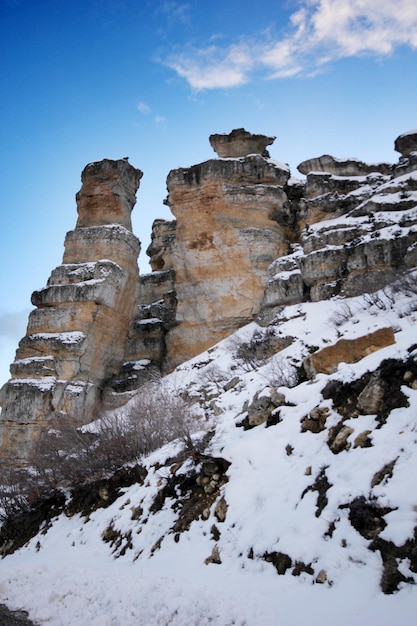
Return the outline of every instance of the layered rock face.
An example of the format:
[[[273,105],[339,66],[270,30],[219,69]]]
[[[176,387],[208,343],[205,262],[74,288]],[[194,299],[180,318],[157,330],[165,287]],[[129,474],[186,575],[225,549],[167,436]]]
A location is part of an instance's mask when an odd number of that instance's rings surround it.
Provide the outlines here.
[[[11,368],[12,379],[1,389],[0,460],[26,461],[39,433],[54,416],[67,413],[82,421],[90,418],[98,395],[118,405],[157,370],[164,373],[215,344],[241,326],[254,320],[266,325],[288,304],[373,292],[417,266],[417,131],[402,134],[394,143],[401,156],[396,165],[370,165],[354,159],[339,159],[326,155],[305,161],[298,166],[305,180],[290,178],[289,168],[268,158],[266,149],[275,138],[238,129],[227,135],[211,135],[210,143],[220,157],[191,167],[172,170],[167,177],[168,203],[175,219],[154,221],[149,254],[152,273],[138,277],[139,240],[131,233],[131,213],[142,173],[124,160],[104,160],[87,166],[82,175],[82,187],[77,196],[78,221],[75,229],[66,235],[63,264],[52,271],[46,287],[31,295],[35,307]],[[338,360],[340,353],[320,356]]]
[[[175,273],[175,283],[177,302],[176,325],[166,336],[169,369],[201,352],[249,321],[258,313],[265,285],[266,269],[274,259],[288,251],[288,243],[283,226],[279,224],[279,216],[283,213],[286,199],[284,187],[289,177],[289,169],[258,154],[233,159],[211,160],[188,169],[176,169],[169,174],[167,184],[169,194],[167,201],[177,221],[175,241],[163,266],[170,264]]]
[[[270,157],[266,147],[274,142],[275,138],[259,134],[253,134],[242,128],[233,130],[230,134],[214,134],[209,137],[210,144],[220,158],[230,158],[243,157],[252,154],[260,154],[265,157]]]
[[[301,232],[291,254],[278,258],[268,269],[269,279],[262,304],[262,321],[267,324],[282,306],[308,300],[317,301],[340,295],[349,297],[378,290],[417,265],[417,150],[417,132],[401,135],[395,142],[396,149],[403,152],[398,164],[389,167],[387,164],[367,165],[353,159],[340,160],[325,156],[303,162],[298,169],[307,175],[302,194],[297,204],[298,222]]]
[[[106,380],[118,371],[125,358],[127,340],[137,304],[138,276],[137,260],[140,246],[138,239],[132,234],[130,216],[142,173],[124,160],[106,160],[87,165],[82,174],[82,187],[77,196],[78,219],[76,229],[67,234],[62,265],[53,270],[46,287],[33,293],[32,302],[36,308],[30,315],[26,335],[21,341],[11,368],[12,379],[1,390],[2,412],[0,426],[0,459],[25,462],[40,432],[52,417],[65,412],[82,422],[91,415],[92,408]]]

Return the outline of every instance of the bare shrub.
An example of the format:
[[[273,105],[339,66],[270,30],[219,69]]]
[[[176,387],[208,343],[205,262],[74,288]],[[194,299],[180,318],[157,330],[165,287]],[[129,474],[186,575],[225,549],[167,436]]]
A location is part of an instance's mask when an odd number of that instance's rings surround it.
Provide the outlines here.
[[[281,386],[291,388],[296,386],[299,382],[299,376],[297,368],[290,363],[283,357],[278,357],[271,358],[266,371],[266,376],[270,385],[277,388]]]
[[[143,385],[134,397],[123,407],[113,412],[105,413],[90,425],[80,427],[77,421],[67,416],[57,417],[41,435],[33,459],[33,463],[41,484],[45,489],[85,482],[108,475],[127,463],[135,461],[174,439],[180,439],[190,452],[194,447],[192,434],[205,426],[191,408],[190,404],[181,398],[172,388],[168,388],[160,382]]]
[[[22,512],[30,510],[39,497],[40,489],[35,478],[33,476],[30,471],[24,468],[19,469],[1,465],[0,470],[1,474],[0,495],[0,522],[4,522]]]
[[[417,295],[417,275],[410,272],[411,273],[403,273],[392,287],[394,294],[403,294],[410,297],[411,296]]]
[[[257,329],[249,340],[245,342],[236,338],[234,342],[234,358],[239,361],[245,371],[250,371],[262,365],[277,349],[275,332],[273,328],[268,328],[264,331]]]
[[[203,385],[208,386],[214,387],[218,391],[222,391],[225,383],[230,379],[230,372],[221,369],[217,364],[213,363],[206,367],[199,375],[199,379]]]
[[[394,303],[392,295],[390,292],[390,288],[387,287],[382,290],[363,294],[364,305],[364,309],[375,307],[382,311],[386,311],[391,309]]]
[[[343,325],[350,320],[353,316],[353,312],[351,308],[348,303],[344,302],[329,318],[329,322],[335,326],[335,327],[339,327]]]
[[[124,407],[124,414],[133,425],[137,438],[139,455],[147,454],[167,443],[179,438],[188,450],[193,448],[192,434],[205,429],[206,425],[197,413],[191,402],[181,396],[179,391],[170,385],[164,384],[153,384],[140,389],[137,395]]]

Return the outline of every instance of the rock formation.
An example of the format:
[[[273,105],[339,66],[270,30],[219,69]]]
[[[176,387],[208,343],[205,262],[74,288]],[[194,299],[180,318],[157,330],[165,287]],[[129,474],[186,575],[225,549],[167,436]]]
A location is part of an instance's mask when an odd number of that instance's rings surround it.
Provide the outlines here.
[[[211,160],[189,169],[176,169],[168,175],[168,203],[177,220],[176,239],[171,251],[171,264],[176,276],[177,324],[167,336],[168,367],[173,367],[206,349],[258,314],[265,285],[265,271],[274,259],[288,251],[288,243],[283,226],[278,221],[286,200],[284,187],[289,177],[289,169],[257,154],[236,159]]]
[[[52,417],[64,412],[83,422],[89,416],[105,381],[120,369],[125,357],[127,340],[137,302],[139,240],[131,232],[130,214],[135,202],[135,195],[142,173],[124,160],[113,161],[107,159],[87,166],[82,174],[82,187],[77,196],[78,219],[76,229],[67,234],[62,265],[53,270],[46,287],[33,293],[32,302],[36,308],[30,315],[26,336],[21,341],[11,368],[12,378],[3,388],[1,393],[2,409],[0,428],[0,453],[3,460],[26,460],[40,432]]]
[[[87,422],[98,396],[119,405],[156,371],[164,373],[208,348],[244,324],[255,320],[266,326],[285,305],[372,292],[391,282],[392,278],[417,266],[417,131],[402,134],[394,143],[401,156],[397,165],[369,165],[354,159],[338,159],[326,155],[305,161],[298,167],[306,180],[291,179],[288,167],[269,158],[266,148],[275,139],[238,129],[227,135],[212,135],[209,142],[220,157],[194,166],[172,170],[167,177],[168,196],[166,201],[176,219],[155,221],[148,251],[152,272],[138,277],[137,262],[139,243],[131,231],[130,215],[142,173],[124,160],[106,160],[88,165],[82,175],[82,187],[77,196],[78,219],[76,229],[67,234],[63,264],[53,271],[46,287],[34,293],[31,299],[36,308],[30,315],[27,334],[21,341],[11,370],[12,378],[1,390],[0,459],[26,460],[40,430],[46,426],[51,417],[65,412]]]
[[[220,158],[232,158],[243,157],[252,154],[260,154],[265,157],[269,157],[269,154],[265,147],[274,143],[275,137],[270,137],[263,135],[257,135],[249,133],[242,128],[233,130],[230,134],[214,134],[209,137],[210,144]]]

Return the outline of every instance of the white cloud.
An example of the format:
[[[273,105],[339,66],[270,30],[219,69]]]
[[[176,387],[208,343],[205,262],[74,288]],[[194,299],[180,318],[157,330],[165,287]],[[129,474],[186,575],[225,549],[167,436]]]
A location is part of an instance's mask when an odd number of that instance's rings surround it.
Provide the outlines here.
[[[257,40],[245,41],[224,48],[213,46],[173,56],[166,63],[195,90],[235,87],[248,82],[255,70],[268,78],[278,78],[311,74],[331,62],[343,58],[366,54],[380,56],[391,54],[400,44],[417,49],[417,0],[303,0],[298,10],[291,15],[286,34],[280,39],[274,39],[263,34]]]
[[[158,12],[165,15],[172,19],[180,22],[185,23],[189,21],[189,15],[190,5],[187,3],[177,2],[173,0],[165,0],[158,8]]]
[[[151,110],[151,109],[147,104],[143,102],[139,102],[137,105],[137,110],[144,114],[149,114]]]
[[[233,45],[225,50],[214,45],[188,55],[182,54],[167,64],[197,90],[216,88],[235,87],[244,84],[247,80],[247,76],[253,65],[253,57],[246,45]]]
[[[165,123],[166,119],[165,117],[161,116],[155,116],[154,119],[155,124],[159,125]]]

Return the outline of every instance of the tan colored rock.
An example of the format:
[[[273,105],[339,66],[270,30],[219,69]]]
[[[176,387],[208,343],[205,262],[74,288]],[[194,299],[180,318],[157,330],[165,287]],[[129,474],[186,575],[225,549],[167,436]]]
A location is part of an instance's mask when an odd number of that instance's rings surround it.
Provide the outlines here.
[[[214,514],[218,521],[220,522],[224,522],[226,518],[228,507],[227,503],[223,495],[218,501],[215,507]]]
[[[348,158],[344,159],[336,158],[330,155],[323,155],[320,157],[312,158],[304,161],[297,166],[299,172],[306,175],[312,172],[325,172],[332,175],[347,177],[358,176],[363,176],[373,172],[378,172],[386,174],[391,174],[391,167],[388,163],[368,164],[354,158]]]
[[[82,175],[83,185],[77,197],[79,215],[76,229],[67,235],[63,263],[51,273],[47,286],[32,295],[32,302],[37,308],[31,313],[26,336],[21,341],[11,368],[12,378],[1,390],[0,449],[0,460],[24,462],[28,459],[41,429],[45,428],[51,418],[60,413],[67,413],[82,423],[91,419],[91,412],[99,392],[106,381],[119,370],[124,360],[129,332],[136,312],[138,285],[137,260],[140,244],[130,230],[130,216],[135,200],[135,195],[142,173],[124,160],[114,161],[106,160],[86,166]]]
[[[321,584],[323,584],[327,582],[327,574],[325,570],[323,569],[318,572],[316,579],[316,583]]]
[[[234,158],[243,157],[252,154],[259,154],[266,157],[270,157],[265,147],[274,143],[275,137],[270,137],[263,135],[251,133],[242,128],[233,130],[230,134],[214,134],[209,136],[210,145],[220,158]]]
[[[146,253],[150,257],[149,262],[153,272],[172,269],[172,261],[171,256],[176,237],[176,220],[168,220],[158,219],[153,222],[151,237],[151,242],[147,249]]]
[[[345,449],[349,449],[350,445],[347,441],[349,437],[354,431],[351,427],[343,426],[334,438],[332,438],[332,429],[329,433],[330,441],[329,445],[331,450],[336,454],[340,452]]]
[[[376,351],[387,346],[395,343],[395,337],[392,327],[385,327],[367,335],[352,339],[340,339],[337,343],[322,349],[308,356],[304,361],[304,366],[309,377],[312,378],[319,373],[330,374],[336,371],[340,363],[355,363]]]
[[[373,374],[369,382],[358,397],[357,407],[361,414],[370,415],[379,413],[380,409],[381,409],[385,394],[385,389],[383,384],[379,378],[380,376]]]
[[[119,224],[132,231],[131,212],[136,200],[136,193],[139,186],[139,182],[142,177],[142,172],[128,163],[127,159],[114,160],[106,159],[91,163],[85,167],[81,175],[82,187],[76,196],[77,202],[78,220],[75,228],[101,226],[107,224]]]
[[[372,433],[372,431],[368,429],[366,429],[360,433],[355,437],[354,444],[354,448],[358,448],[358,447],[362,448],[371,446],[372,445],[369,437]]]
[[[167,202],[177,220],[176,240],[171,252],[172,266],[176,274],[177,310],[177,326],[167,336],[169,367],[173,367],[208,348],[250,320],[259,312],[266,279],[266,270],[273,260],[288,250],[288,243],[283,229],[275,219],[282,208],[286,198],[283,188],[289,175],[289,170],[259,156],[251,156],[238,160],[211,160],[189,169],[174,170],[169,174],[167,182],[169,194]]]

